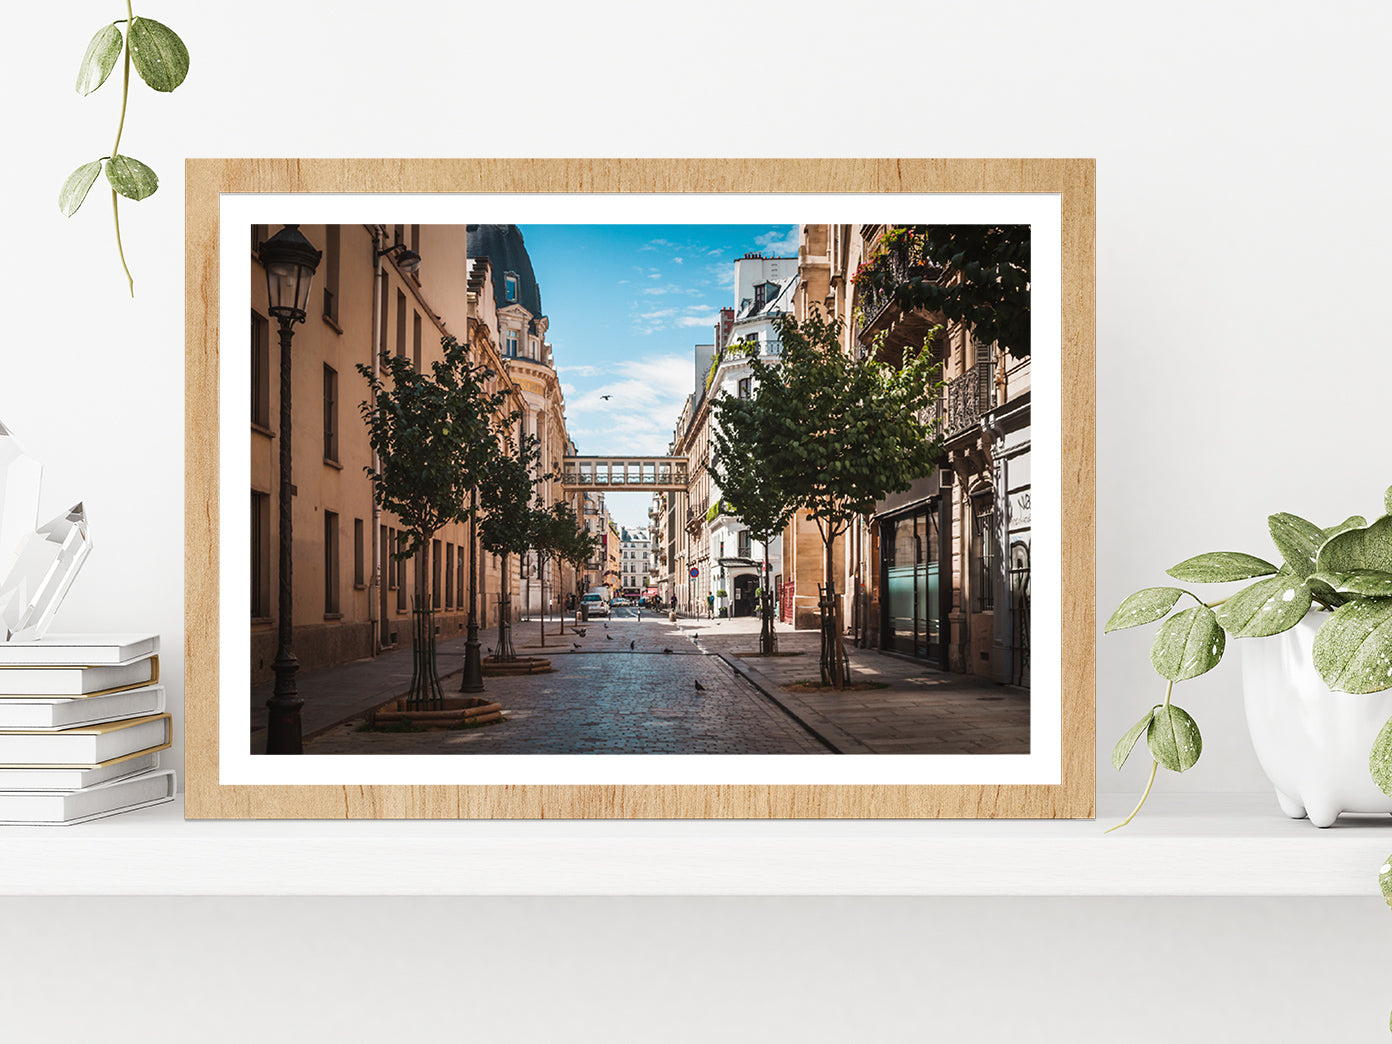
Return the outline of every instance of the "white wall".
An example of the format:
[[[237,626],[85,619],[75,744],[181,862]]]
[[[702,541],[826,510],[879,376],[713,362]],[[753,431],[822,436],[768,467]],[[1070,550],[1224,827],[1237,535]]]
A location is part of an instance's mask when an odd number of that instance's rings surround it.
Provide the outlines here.
[[[64,628],[149,627],[163,631],[172,703],[180,705],[182,597],[183,156],[718,155],[1095,156],[1098,160],[1098,624],[1130,590],[1160,582],[1163,568],[1199,550],[1264,548],[1264,516],[1285,509],[1323,521],[1375,510],[1392,476],[1387,428],[1389,224],[1386,58],[1392,9],[1382,2],[1176,2],[1163,8],[1094,2],[906,5],[883,0],[762,7],[717,0],[703,7],[545,4],[527,15],[532,75],[520,82],[492,42],[517,31],[517,10],[506,5],[312,3],[167,4],[153,14],[184,35],[194,58],[189,82],[168,97],[135,86],[122,148],[162,175],[158,194],[121,212],[138,298],[127,298],[113,246],[109,203],[98,187],[76,218],[61,219],[53,201],[68,171],[110,149],[118,105],[115,83],[82,100],[71,86],[89,35],[125,11],[112,0],[18,7],[5,63],[6,341],[0,351],[0,416],[46,464],[44,512],[86,501],[96,547],[62,614]],[[1089,1040],[1124,1025],[1127,1039],[1160,1039],[1147,1009],[1171,972],[1202,997],[1203,1036],[1308,1040],[1312,1012],[1327,1020],[1323,1039],[1375,1039],[1391,997],[1339,991],[1335,969],[1366,988],[1366,949],[1341,944],[1381,910],[1335,903],[1211,904],[1127,903],[1122,933],[1096,903],[931,904],[906,936],[896,919],[831,922],[813,905],[784,920],[768,902],[714,936],[692,903],[659,934],[634,923],[642,904],[613,904],[617,917],[585,919],[586,903],[511,904],[491,934],[452,933],[434,944],[467,981],[476,967],[537,980],[543,992],[511,997],[519,1038],[563,1035],[578,1022],[684,1033],[720,1025],[734,1036],[846,1039],[826,1029],[864,1030],[861,1039],[907,1039],[927,1025],[969,1040],[997,1040],[1015,1005],[1030,1013],[1029,1040]],[[368,906],[328,901],[289,908],[290,929],[327,941],[302,956],[342,975],[292,974],[307,1014],[328,1028],[383,1014],[356,989],[402,964],[370,944],[350,963],[332,941],[400,941],[396,910],[471,914],[466,904]],[[197,931],[164,926],[154,937],[182,958],[201,948],[218,956],[217,974],[190,986],[225,1006],[273,1006],[268,943],[285,907],[229,902],[204,905]],[[1205,757],[1189,775],[1159,782],[1162,791],[1263,789],[1241,718],[1233,663],[1175,693],[1204,727]],[[1159,692],[1139,634],[1099,641],[1097,718],[1100,755]],[[745,56],[727,49],[732,22],[745,37],[780,41],[761,61],[798,82],[796,104],[762,119],[742,117]],[[974,992],[951,956],[975,943],[956,910],[996,926],[997,946],[973,953]],[[654,1006],[642,988],[659,974],[633,960],[636,944],[687,979]],[[294,61],[325,84],[297,111],[273,70]],[[50,903],[11,909],[6,930],[40,936]],[[486,997],[437,1013],[461,1024],[498,1016]],[[1118,778],[1099,756],[1099,790],[1139,791],[1141,765]],[[584,994],[564,986],[578,968],[615,970]],[[530,961],[561,945],[555,923],[575,926],[570,960]],[[737,937],[758,931],[764,960],[748,965]],[[811,962],[805,941],[846,943]],[[767,976],[767,995],[727,970]],[[706,69],[698,89],[673,69]],[[1338,944],[1314,935],[1326,915]],[[162,925],[176,910],[150,905]],[[399,89],[403,62],[416,85]],[[1058,968],[1084,969],[1065,985]]]

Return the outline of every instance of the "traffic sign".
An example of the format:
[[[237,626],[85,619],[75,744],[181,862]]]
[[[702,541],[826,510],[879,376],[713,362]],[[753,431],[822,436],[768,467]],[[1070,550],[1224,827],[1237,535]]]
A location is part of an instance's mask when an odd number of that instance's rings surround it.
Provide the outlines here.
[[[692,578],[697,578],[699,575],[699,567],[692,566],[689,571],[689,576]]]

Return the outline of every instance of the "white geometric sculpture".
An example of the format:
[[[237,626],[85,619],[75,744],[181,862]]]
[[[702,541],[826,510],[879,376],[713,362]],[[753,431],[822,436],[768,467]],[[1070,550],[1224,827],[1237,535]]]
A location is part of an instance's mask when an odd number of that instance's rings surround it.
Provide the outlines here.
[[[0,423],[0,641],[35,641],[43,636],[91,548],[87,521],[82,503],[44,525],[35,529],[42,467],[22,451],[8,429]]]
[[[9,573],[0,583],[0,619],[5,640],[17,642],[36,641],[42,637],[91,549],[88,526],[83,506],[80,502],[69,511],[31,533],[21,545],[13,560]]]
[[[0,422],[0,578],[7,571],[10,562],[21,541],[34,531],[37,524],[42,465],[27,455],[4,424]]]

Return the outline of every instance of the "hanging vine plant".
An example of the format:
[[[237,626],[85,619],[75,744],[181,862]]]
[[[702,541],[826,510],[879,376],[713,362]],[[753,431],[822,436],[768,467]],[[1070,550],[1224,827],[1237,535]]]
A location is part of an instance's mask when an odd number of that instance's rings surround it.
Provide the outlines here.
[[[130,0],[127,0],[127,17],[102,27],[90,41],[77,74],[76,91],[86,97],[104,84],[120,59],[124,56],[121,107],[115,142],[110,153],[80,166],[69,175],[59,192],[59,210],[69,218],[79,209],[99,174],[104,173],[110,186],[117,247],[133,297],[134,285],[120,237],[119,196],[139,201],[155,193],[159,182],[154,170],[141,161],[120,152],[129,95],[131,66],[151,89],[168,94],[185,80],[190,65],[187,48],[174,31],[154,19],[134,16]]]

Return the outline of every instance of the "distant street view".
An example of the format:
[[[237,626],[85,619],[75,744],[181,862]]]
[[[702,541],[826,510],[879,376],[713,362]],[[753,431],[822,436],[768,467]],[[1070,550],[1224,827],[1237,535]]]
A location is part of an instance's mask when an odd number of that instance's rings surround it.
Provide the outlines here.
[[[251,227],[251,752],[275,754],[1021,754],[1030,752],[1030,355],[1028,226],[882,225],[292,225]]]

